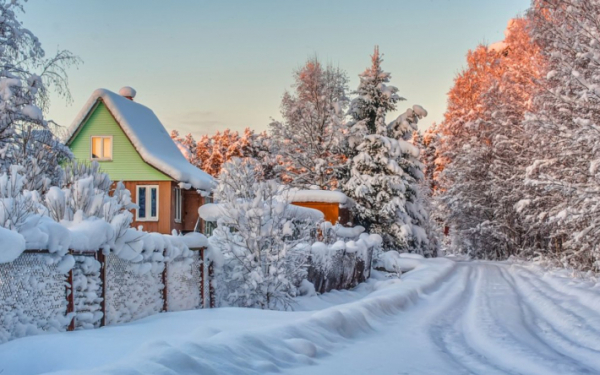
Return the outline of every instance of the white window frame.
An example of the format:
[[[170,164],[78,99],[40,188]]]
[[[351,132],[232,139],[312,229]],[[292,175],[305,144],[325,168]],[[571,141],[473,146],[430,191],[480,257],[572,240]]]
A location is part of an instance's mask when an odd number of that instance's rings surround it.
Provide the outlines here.
[[[158,221],[159,219],[160,193],[158,185],[136,185],[136,199],[139,204],[140,188],[146,188],[145,198],[146,206],[146,214],[144,218],[139,217],[139,207],[136,211],[136,221],[147,221],[145,222],[154,221]],[[151,188],[156,188],[156,216],[151,216],[151,203],[150,204],[147,202],[151,202]]]
[[[179,187],[175,187],[174,191],[175,201],[174,216],[174,220],[177,224],[182,222],[182,189]]]
[[[113,140],[113,136],[95,136],[95,135],[90,137],[90,158],[91,160],[100,161],[113,161],[114,144]],[[102,144],[106,138],[110,140],[110,146],[111,154],[110,158],[101,157],[96,159],[93,155],[93,142],[94,138],[99,138],[103,139]],[[104,153],[104,144],[102,146],[102,153]]]

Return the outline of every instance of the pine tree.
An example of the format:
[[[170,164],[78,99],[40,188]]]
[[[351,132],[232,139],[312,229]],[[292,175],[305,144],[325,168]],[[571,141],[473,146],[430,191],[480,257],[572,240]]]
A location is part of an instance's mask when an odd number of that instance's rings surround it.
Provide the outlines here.
[[[423,252],[422,247],[426,244],[427,240],[424,230],[418,225],[422,218],[422,210],[417,204],[417,181],[422,177],[421,166],[418,160],[419,150],[405,140],[410,138],[419,118],[427,114],[419,105],[412,108],[387,125],[385,117],[387,113],[395,110],[398,102],[404,99],[397,95],[398,88],[388,85],[391,75],[383,71],[381,67],[382,58],[376,46],[372,59],[372,65],[360,76],[360,84],[355,94],[359,95],[351,103],[349,112],[351,116],[349,146],[351,150],[350,179],[342,185],[345,192],[355,203],[354,210],[356,218],[369,232],[380,234],[383,239],[383,250],[390,250]]]

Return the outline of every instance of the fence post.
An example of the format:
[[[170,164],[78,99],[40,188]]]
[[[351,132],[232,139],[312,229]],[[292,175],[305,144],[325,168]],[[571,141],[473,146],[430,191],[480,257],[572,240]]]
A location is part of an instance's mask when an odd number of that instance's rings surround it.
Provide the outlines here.
[[[209,292],[210,304],[210,308],[215,308],[215,293],[213,281],[214,277],[214,270],[212,262],[209,265],[208,269],[209,283]]]
[[[205,297],[205,248],[200,248],[200,256],[201,260],[200,265],[200,288],[201,302],[201,306],[203,309],[206,308]]]
[[[168,282],[168,262],[164,262],[164,268],[162,274],[162,282],[164,286],[162,294],[163,302],[163,312],[168,312],[168,286],[167,288]],[[166,249],[164,249],[163,252],[163,256],[164,258],[165,254]]]
[[[73,269],[68,271],[67,282],[65,286],[67,297],[67,315],[75,312],[74,303],[74,298],[73,275]],[[74,331],[75,327],[75,316],[73,316],[67,328],[67,331]],[[71,251],[68,252],[71,253]]]

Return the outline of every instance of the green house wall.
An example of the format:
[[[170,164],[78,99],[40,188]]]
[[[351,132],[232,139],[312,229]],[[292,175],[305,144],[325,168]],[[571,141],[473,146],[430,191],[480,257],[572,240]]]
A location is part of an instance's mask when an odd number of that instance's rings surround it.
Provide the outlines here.
[[[113,181],[163,181],[172,179],[148,164],[143,160],[104,104],[105,103],[99,102],[92,111],[73,139],[69,142],[69,146],[77,160],[91,162],[91,136],[113,136],[113,161],[99,161],[102,170],[109,175]]]

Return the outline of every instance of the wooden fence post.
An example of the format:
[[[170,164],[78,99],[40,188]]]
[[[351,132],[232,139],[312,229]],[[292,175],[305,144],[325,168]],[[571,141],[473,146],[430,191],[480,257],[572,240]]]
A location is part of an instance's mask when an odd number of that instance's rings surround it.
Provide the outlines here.
[[[205,297],[205,263],[205,249],[207,248],[202,248],[198,251],[200,251],[200,256],[201,260],[200,265],[200,288],[201,302],[201,306],[202,308],[206,308]]]
[[[73,274],[73,268],[68,273],[67,280],[67,284],[65,288],[67,296],[67,314],[73,313],[75,312],[74,303],[74,297]],[[75,316],[73,316],[67,328],[67,331],[74,331],[75,327]]]
[[[168,312],[168,262],[164,262],[164,268],[162,274],[162,282],[164,286],[162,295],[163,301],[163,312]],[[165,256],[165,250],[163,250],[163,256]]]
[[[213,281],[214,277],[214,270],[212,262],[209,265],[208,269],[209,283],[209,292],[210,304],[210,308],[215,308],[215,293]]]

